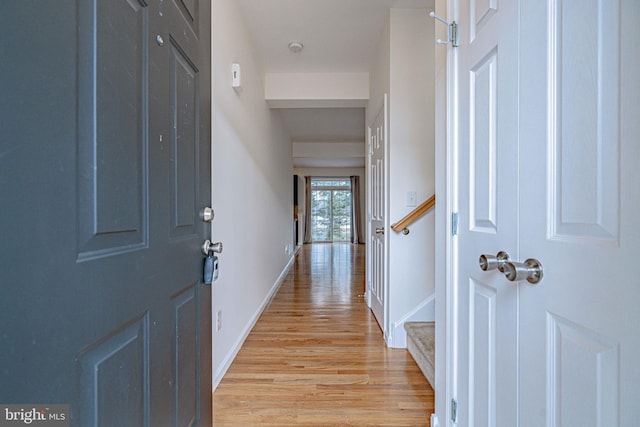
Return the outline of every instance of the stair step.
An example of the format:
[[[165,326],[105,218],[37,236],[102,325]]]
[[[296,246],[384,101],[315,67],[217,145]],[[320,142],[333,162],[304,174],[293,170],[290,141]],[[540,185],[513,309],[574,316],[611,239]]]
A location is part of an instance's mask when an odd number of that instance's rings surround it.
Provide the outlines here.
[[[434,390],[435,390],[435,322],[407,322],[403,325],[407,333],[407,349],[423,373]]]

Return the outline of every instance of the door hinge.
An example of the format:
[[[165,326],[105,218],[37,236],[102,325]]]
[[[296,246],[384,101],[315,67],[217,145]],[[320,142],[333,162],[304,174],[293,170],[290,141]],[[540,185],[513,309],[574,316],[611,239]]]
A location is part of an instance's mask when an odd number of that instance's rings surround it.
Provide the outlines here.
[[[451,401],[451,421],[455,423],[457,423],[457,400],[453,399]]]
[[[454,47],[458,47],[458,25],[454,20],[450,25],[451,38],[452,46]]]
[[[457,236],[458,234],[458,212],[452,212],[451,225],[452,228],[451,229],[452,236]]]

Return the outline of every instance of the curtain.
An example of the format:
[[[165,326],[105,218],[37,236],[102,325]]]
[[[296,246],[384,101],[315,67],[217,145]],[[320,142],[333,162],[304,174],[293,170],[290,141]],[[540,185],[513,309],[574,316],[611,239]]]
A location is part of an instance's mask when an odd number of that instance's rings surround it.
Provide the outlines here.
[[[351,240],[353,244],[364,243],[364,240],[361,235],[362,230],[361,217],[360,187],[359,182],[359,176],[351,176],[350,179],[351,183],[352,199],[352,236]]]
[[[305,176],[305,216],[304,232],[304,236],[303,243],[311,243],[311,176]]]

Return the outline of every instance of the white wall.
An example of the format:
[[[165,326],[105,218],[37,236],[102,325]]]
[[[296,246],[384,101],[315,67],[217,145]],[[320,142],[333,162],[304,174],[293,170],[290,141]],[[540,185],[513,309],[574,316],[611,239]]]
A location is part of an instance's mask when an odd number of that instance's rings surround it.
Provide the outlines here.
[[[323,158],[363,158],[365,151],[365,142],[293,142],[293,158],[312,158],[316,157]]]
[[[219,257],[220,277],[213,285],[213,313],[214,319],[213,352],[214,387],[218,384],[266,303],[279,284],[283,273],[292,260],[293,240],[292,223],[293,219],[292,144],[277,112],[270,110],[264,99],[264,72],[253,49],[236,0],[212,0],[212,204],[216,215],[211,227],[213,240],[223,242],[224,250]],[[236,92],[231,87],[231,65],[234,61],[240,63],[242,68],[242,89]],[[222,330],[216,331],[216,319],[218,310],[222,310]]]
[[[303,107],[307,108],[328,107],[361,107],[365,106],[369,97],[369,73],[266,73],[265,78],[265,98],[271,107],[278,108],[296,108]]]
[[[294,170],[294,174],[299,175],[302,179],[302,198],[299,199],[299,214],[301,221],[306,215],[304,201],[304,176],[321,177],[340,177],[359,176],[361,204],[361,223],[363,229],[359,231],[359,236],[365,236],[366,232],[366,224],[365,220],[366,210],[366,177],[364,168],[300,168],[296,167]],[[301,225],[302,233],[304,233],[304,224]]]
[[[390,17],[389,17],[382,32],[380,41],[371,67],[370,76],[370,99],[366,109],[366,126],[370,125],[383,104],[384,94],[390,93],[390,24]]]
[[[435,193],[435,132],[434,21],[428,17],[428,11],[391,9],[391,92],[389,112],[390,116],[390,216],[393,223],[414,209],[406,206],[406,192],[416,190],[418,203],[422,202]],[[424,301],[435,293],[435,215],[433,210],[411,226],[411,233],[407,236],[393,232],[390,237],[390,251],[389,280],[391,285],[389,317],[392,325],[400,320],[420,302]],[[404,328],[393,330],[393,346],[404,346],[406,341]]]
[[[388,38],[381,40],[376,61],[371,68],[371,101],[367,112],[368,124],[380,106],[382,93],[389,92],[389,155],[387,160],[389,167],[389,223],[397,222],[414,208],[407,206],[407,192],[413,191],[417,192],[417,204],[421,203],[435,193],[434,130],[434,33],[433,20],[428,17],[428,10],[406,9],[391,9]],[[435,249],[435,235],[434,212],[432,211],[410,226],[410,234],[406,236],[400,233],[390,232],[388,249],[389,253],[389,323],[391,327],[389,333],[389,346],[406,347],[406,336],[402,325],[405,320],[433,320],[433,295],[435,291],[434,269]],[[388,55],[390,66],[387,72],[384,62]]]

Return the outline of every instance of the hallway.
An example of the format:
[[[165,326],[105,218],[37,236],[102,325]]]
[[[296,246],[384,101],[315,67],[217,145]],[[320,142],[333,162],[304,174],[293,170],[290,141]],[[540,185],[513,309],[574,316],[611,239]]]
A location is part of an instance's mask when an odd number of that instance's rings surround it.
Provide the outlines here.
[[[342,244],[306,244],[296,256],[295,263],[275,297],[256,324],[230,368],[215,391],[213,400],[214,426],[277,426],[292,425],[315,426],[427,426],[429,417],[434,409],[434,392],[406,350],[386,348],[378,324],[364,302],[366,245]]]

